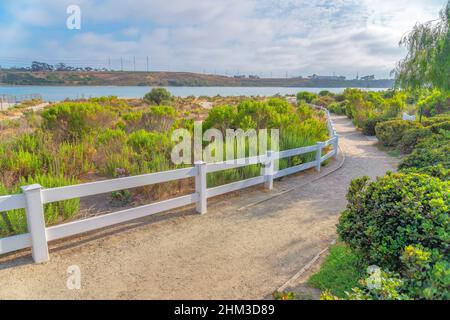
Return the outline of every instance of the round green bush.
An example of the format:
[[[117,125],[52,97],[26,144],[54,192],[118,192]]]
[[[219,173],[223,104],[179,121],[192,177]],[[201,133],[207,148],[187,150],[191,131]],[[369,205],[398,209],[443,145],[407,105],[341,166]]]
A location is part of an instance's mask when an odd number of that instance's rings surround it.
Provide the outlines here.
[[[433,135],[421,142],[417,145],[412,153],[403,159],[399,166],[399,169],[414,168],[422,168],[426,167],[433,166],[440,164],[445,168],[450,169],[450,142],[444,138],[440,135]]]
[[[450,168],[445,168],[442,164],[438,164],[436,165],[423,167],[419,168],[413,167],[401,169],[402,174],[403,173],[419,173],[426,174],[431,176],[436,177],[442,180],[450,180]]]
[[[403,135],[407,130],[415,128],[420,128],[423,126],[419,123],[414,121],[398,120],[392,120],[390,121],[382,122],[377,124],[375,128],[376,134],[377,137],[384,146],[397,146],[403,138]]]
[[[405,131],[403,136],[399,144],[401,152],[406,154],[411,153],[417,144],[424,139],[432,135],[431,129],[427,128],[420,128],[418,129],[412,129]]]
[[[297,100],[297,102],[304,101],[307,103],[311,103],[314,100],[318,98],[318,95],[314,93],[306,91],[302,91],[304,92],[298,92],[296,96]]]
[[[362,126],[363,134],[367,136],[374,136],[376,135],[375,128],[378,123],[384,122],[389,120],[389,118],[381,117],[376,117],[372,118],[369,118],[364,121]]]
[[[443,254],[448,253],[450,242],[450,183],[427,175],[418,174],[388,173],[387,175],[371,182],[368,177],[359,178],[352,181],[347,195],[348,203],[347,208],[341,215],[337,230],[341,238],[354,249],[370,264],[376,264],[381,267],[391,270],[398,270],[401,265],[400,257],[404,248],[409,245],[420,245],[431,250],[436,250]]]
[[[426,127],[429,126],[440,123],[450,121],[450,117],[448,116],[435,116],[437,117],[426,118],[422,119],[421,124]]]
[[[155,104],[160,105],[161,103],[170,101],[172,99],[172,95],[171,94],[167,89],[163,88],[152,88],[152,90],[146,94],[145,95],[143,99],[145,101],[151,104]]]
[[[334,102],[328,105],[327,108],[329,111],[338,115],[345,115],[346,113],[346,102],[344,101],[340,102]]]
[[[450,121],[444,121],[446,122],[436,123],[434,124],[429,127],[432,132],[438,134],[441,130],[445,130],[450,131]]]

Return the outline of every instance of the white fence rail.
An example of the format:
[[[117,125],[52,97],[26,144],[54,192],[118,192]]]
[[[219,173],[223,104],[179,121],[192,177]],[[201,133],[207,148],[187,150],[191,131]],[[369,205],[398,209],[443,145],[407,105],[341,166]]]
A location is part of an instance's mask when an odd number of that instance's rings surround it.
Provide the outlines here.
[[[31,247],[33,259],[37,263],[49,260],[48,242],[121,223],[158,213],[196,203],[196,211],[202,214],[207,212],[207,199],[212,197],[264,183],[267,189],[272,189],[274,179],[312,168],[320,171],[322,163],[331,157],[336,156],[338,148],[338,136],[335,131],[328,110],[323,109],[327,116],[327,123],[330,139],[324,142],[319,142],[315,145],[277,152],[270,151],[264,156],[255,157],[215,163],[197,162],[193,167],[149,174],[48,189],[43,188],[39,185],[34,185],[22,187],[22,194],[0,196],[0,212],[18,209],[25,209],[27,219],[28,233],[8,237],[0,239],[0,254]],[[49,227],[45,227],[44,214],[44,204],[149,185],[183,179],[195,177],[195,193],[138,207]],[[263,164],[263,169],[260,176],[212,188],[207,188],[205,174],[229,169],[246,166],[251,164]],[[274,172],[274,166],[275,160],[315,152],[315,160]],[[332,146],[331,151],[322,156],[323,149],[328,146]]]
[[[416,116],[414,115],[410,115],[404,112],[402,116],[402,119],[405,120],[410,121],[414,121],[416,120]]]

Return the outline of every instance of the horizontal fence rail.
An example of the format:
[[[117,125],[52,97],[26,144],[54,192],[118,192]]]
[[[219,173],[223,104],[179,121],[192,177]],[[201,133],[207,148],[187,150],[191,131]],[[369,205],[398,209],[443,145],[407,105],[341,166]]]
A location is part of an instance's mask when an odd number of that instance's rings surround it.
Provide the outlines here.
[[[320,107],[315,107],[325,112],[330,139],[315,145],[281,151],[269,151],[264,155],[214,163],[197,162],[193,167],[141,175],[47,189],[38,185],[34,185],[22,187],[22,194],[0,196],[0,212],[20,209],[24,209],[27,219],[28,233],[0,238],[0,254],[11,252],[31,247],[33,259],[37,263],[49,260],[48,246],[47,242],[99,229],[173,209],[195,204],[197,212],[204,214],[207,210],[207,199],[212,197],[262,184],[270,190],[273,186],[273,180],[302,171],[313,168],[320,172],[322,163],[332,157],[337,156],[339,138],[335,130],[328,110]],[[46,227],[44,219],[44,204],[117,191],[183,179],[195,177],[195,193],[137,207],[53,226]],[[246,166],[253,164],[261,164],[262,168],[260,176],[207,189],[206,174]],[[314,161],[275,171],[275,160],[313,153],[315,157]],[[322,156],[324,148],[332,149]]]

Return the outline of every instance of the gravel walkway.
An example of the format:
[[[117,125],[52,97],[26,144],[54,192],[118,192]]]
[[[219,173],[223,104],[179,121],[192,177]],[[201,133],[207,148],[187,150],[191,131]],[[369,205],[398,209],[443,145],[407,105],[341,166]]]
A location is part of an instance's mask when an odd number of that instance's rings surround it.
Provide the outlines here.
[[[135,221],[63,241],[50,244],[50,262],[38,265],[33,264],[28,251],[0,258],[0,298],[79,299],[262,299],[284,283],[321,251],[336,237],[335,228],[339,214],[346,206],[345,194],[351,179],[364,175],[376,177],[396,168],[397,160],[378,150],[374,143],[358,132],[347,118],[335,116],[335,128],[341,136],[340,144],[346,155],[343,167],[321,179],[313,182],[318,176],[313,170],[275,182],[273,190],[269,192],[259,187],[229,196],[210,200],[207,215],[199,216],[190,208]],[[71,290],[67,289],[67,267],[77,264],[81,271],[81,290]],[[342,158],[324,167],[321,175],[336,170]],[[293,188],[290,192],[273,197],[279,193]],[[254,205],[267,197],[272,199]]]

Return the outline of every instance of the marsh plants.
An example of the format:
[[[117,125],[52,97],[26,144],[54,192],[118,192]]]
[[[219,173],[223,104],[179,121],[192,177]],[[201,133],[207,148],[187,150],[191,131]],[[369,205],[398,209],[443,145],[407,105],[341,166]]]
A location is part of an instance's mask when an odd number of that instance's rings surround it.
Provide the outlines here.
[[[297,107],[280,98],[251,99],[218,97],[210,99],[214,106],[211,110],[201,108],[198,99],[190,97],[184,99],[171,97],[158,91],[146,96],[145,100],[125,100],[114,97],[95,98],[88,100],[57,103],[37,113],[27,112],[17,125],[2,127],[0,147],[0,195],[20,193],[20,186],[36,183],[48,188],[104,179],[151,173],[190,166],[189,161],[175,163],[171,161],[172,150],[181,142],[176,130],[181,129],[193,136],[196,121],[203,120],[202,135],[212,129],[226,137],[227,129],[260,132],[263,128],[270,132],[272,128],[279,130],[279,149],[283,150],[311,145],[328,139],[325,114],[302,103]],[[176,194],[192,192],[193,181],[187,180],[132,189],[110,195],[111,202],[124,204],[149,202]],[[79,199],[45,205],[46,224],[50,225],[77,218],[81,203]],[[244,167],[208,174],[208,187],[261,175],[261,167],[256,163]],[[26,219],[22,209],[0,213],[0,237],[26,232]],[[214,139],[200,142],[205,150],[213,143],[216,147],[209,149],[215,161],[219,161],[220,152],[225,157],[232,149],[234,157],[238,157],[237,147],[238,139],[224,144],[218,148]],[[264,155],[266,148],[272,148],[272,138],[268,133],[267,143],[256,148],[246,138],[243,142],[246,157],[252,152]],[[280,169],[311,161],[314,157],[313,153],[281,160]],[[190,154],[187,160],[195,160]],[[187,154],[180,153],[185,159]]]

